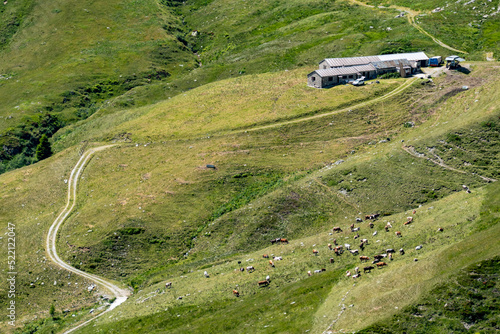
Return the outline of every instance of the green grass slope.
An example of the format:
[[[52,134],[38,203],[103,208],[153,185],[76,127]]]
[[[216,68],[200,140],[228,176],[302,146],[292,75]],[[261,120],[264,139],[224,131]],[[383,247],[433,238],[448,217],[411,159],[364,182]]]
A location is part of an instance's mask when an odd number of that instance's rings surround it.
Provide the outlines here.
[[[290,331],[305,327],[326,329],[338,314],[324,313],[343,298],[352,281],[339,281],[341,274],[359,264],[358,258],[345,254],[330,267],[325,247],[332,237],[327,232],[335,225],[347,227],[356,216],[378,212],[384,215],[376,224],[380,242],[372,236],[373,230],[362,223],[361,236],[369,238],[368,257],[388,247],[408,249],[407,258],[396,258],[384,277],[392,284],[392,268],[403,273],[428,272],[418,281],[402,281],[403,285],[388,296],[386,305],[396,298],[403,299],[402,307],[415,301],[420,292],[431,288],[433,276],[443,279],[469,264],[495,254],[496,248],[471,253],[436,276],[434,271],[446,267],[434,265],[432,254],[439,253],[444,258],[461,243],[494,244],[496,216],[483,220],[480,212],[497,212],[492,204],[481,207],[488,190],[481,189],[488,181],[479,176],[495,177],[499,160],[489,153],[489,166],[478,175],[482,162],[474,158],[486,138],[494,148],[496,126],[483,126],[498,119],[498,69],[488,64],[476,64],[469,75],[451,72],[433,79],[433,83],[417,82],[393,98],[336,113],[331,111],[342,106],[342,99],[327,99],[336,90],[310,91],[319,97],[295,117],[326,112],[327,116],[256,130],[229,131],[230,117],[236,121],[252,115],[253,109],[234,108],[233,112],[211,124],[209,136],[193,136],[182,124],[186,121],[201,129],[207,118],[197,117],[175,120],[181,129],[172,140],[171,132],[161,132],[157,122],[137,122],[138,116],[147,119],[169,107],[169,101],[141,111],[130,110],[124,118],[111,124],[119,124],[110,134],[131,128],[133,143],[125,143],[96,154],[84,171],[79,188],[77,207],[60,232],[59,252],[65,260],[82,269],[114,279],[132,287],[137,294],[106,321],[121,319],[121,327],[140,332],[144,318],[150,327],[169,311],[182,315],[172,326],[172,331],[188,331],[187,314],[200,314],[199,324],[211,322],[214,330],[241,331],[236,313],[223,323],[209,310],[255,306],[246,323],[259,320],[258,326],[264,332],[270,325],[262,307],[272,305],[275,318],[285,306],[295,308],[294,300],[279,301],[281,288],[298,298],[302,291],[311,292],[311,303],[299,308],[308,323],[290,322]],[[18,223],[18,262],[20,272],[31,272],[19,282],[19,300],[29,300],[30,305],[21,302],[18,311],[20,324],[32,321],[33,315],[46,316],[52,303],[58,312],[92,307],[106,291],[90,294],[86,290],[88,283],[56,269],[43,258],[45,233],[62,206],[68,173],[78,157],[78,145],[38,164],[2,175],[2,223]],[[464,129],[473,129],[458,152],[470,165],[441,166],[421,155],[406,151],[411,145],[417,152],[447,140],[450,133],[460,136]],[[194,90],[177,98],[186,105],[172,113],[182,113],[199,105],[204,96],[234,86],[234,79]],[[49,330],[88,316],[88,311],[82,310],[77,317],[65,316],[35,326]],[[258,275],[239,275],[237,262],[252,258],[259,263]],[[327,266],[327,275],[312,279],[320,286],[335,288],[318,291],[307,283],[305,272]],[[263,253],[279,255],[289,258],[273,269],[260,259]],[[168,280],[183,279],[190,283],[175,282],[175,290],[155,293],[158,297],[143,302]],[[419,211],[420,224],[403,228],[402,224],[410,209]],[[403,238],[397,239],[392,231],[386,235],[382,228],[387,220],[402,229]],[[269,240],[280,235],[293,241],[289,246],[269,248]],[[252,302],[235,302],[231,294],[237,283]],[[261,124],[271,124],[288,118],[263,112]],[[256,289],[256,281],[270,274],[274,283],[268,289]],[[276,106],[279,111],[303,91],[292,86],[288,93],[296,92]],[[416,265],[411,262],[416,244],[426,245]],[[372,93],[394,83],[387,81],[380,85],[368,85],[362,89]],[[215,103],[206,116],[221,114],[227,105]],[[350,87],[337,90],[348,101],[356,101]],[[297,72],[290,71],[275,75],[294,83]],[[256,78],[240,79],[242,87],[255,87]],[[369,295],[362,280],[354,296]],[[371,324],[373,317],[366,317],[367,321],[350,328],[361,329]],[[182,294],[189,307],[178,308],[177,299]],[[436,224],[442,225],[446,231],[438,238],[435,231]],[[207,269],[215,276],[208,281],[201,275]],[[321,248],[320,257],[310,256],[313,247]],[[268,88],[262,87],[251,91],[259,97]],[[374,304],[382,296],[374,291],[370,298]],[[72,294],[85,297],[84,301],[72,302]],[[463,193],[462,184],[470,186],[473,194]],[[103,138],[90,131],[84,139]],[[345,232],[337,237],[346,237],[353,244],[351,232]],[[217,170],[206,169],[205,164],[216,164]],[[475,236],[480,226],[489,232]],[[91,117],[85,122],[98,124],[99,119]],[[381,314],[390,315],[389,308],[385,305]],[[471,89],[458,91],[465,83]],[[452,150],[446,162],[454,160]],[[9,209],[24,204],[18,211]],[[403,126],[414,121],[415,127]]]

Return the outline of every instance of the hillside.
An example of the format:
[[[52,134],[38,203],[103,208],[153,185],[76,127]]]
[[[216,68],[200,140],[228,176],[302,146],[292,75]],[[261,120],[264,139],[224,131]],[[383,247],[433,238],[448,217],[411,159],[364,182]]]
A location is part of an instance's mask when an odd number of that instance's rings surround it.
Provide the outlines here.
[[[4,227],[16,225],[16,328],[0,321],[0,331],[23,333],[60,333],[108,308],[113,293],[50,262],[46,248],[47,232],[67,203],[76,204],[57,234],[57,252],[70,266],[102,277],[133,293],[125,302],[76,333],[215,333],[287,333],[473,331],[494,332],[498,330],[499,189],[500,133],[500,68],[497,62],[483,62],[485,53],[498,52],[494,1],[464,15],[450,15],[463,4],[434,1],[271,1],[255,4],[230,0],[74,2],[9,1],[0,9],[0,144],[0,221]],[[450,46],[469,53],[461,71],[438,70],[430,79],[400,78],[374,80],[361,87],[346,85],[323,90],[306,87],[306,76],[323,57],[361,55],[422,50],[430,54],[450,54]],[[83,170],[73,198],[68,196],[70,174],[85,151],[99,147]],[[40,162],[32,156],[42,134],[49,135],[54,155]],[[375,255],[397,250],[385,267],[363,272]],[[339,257],[326,246],[335,240],[360,251],[355,257],[347,251]],[[1,286],[1,307],[9,304],[8,287]],[[362,270],[360,279],[345,276],[358,265]],[[270,244],[275,238],[288,238],[288,244]],[[412,16],[394,17],[405,7]],[[360,227],[358,240],[348,226]],[[435,15],[444,15],[450,20],[440,24]],[[9,241],[7,233],[0,240],[7,250]],[[420,329],[417,320],[424,318],[429,323]],[[363,218],[375,213],[381,215],[374,221]],[[371,258],[366,264],[359,261],[362,254]],[[256,285],[270,275],[267,286]],[[270,267],[272,256],[283,257]],[[342,227],[343,233],[333,233],[332,227]],[[457,35],[446,29],[456,24]],[[253,265],[256,272],[239,269]],[[431,13],[439,5],[446,10]],[[413,224],[403,224],[412,215]],[[362,248],[359,239],[369,239]]]

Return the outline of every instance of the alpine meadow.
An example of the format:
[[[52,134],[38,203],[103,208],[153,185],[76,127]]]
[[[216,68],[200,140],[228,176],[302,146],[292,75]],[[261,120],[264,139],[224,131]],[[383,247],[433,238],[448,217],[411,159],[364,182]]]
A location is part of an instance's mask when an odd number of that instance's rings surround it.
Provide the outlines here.
[[[245,0],[7,0],[0,3],[0,284],[0,332],[21,334],[80,333],[497,333],[500,329],[500,191],[500,0],[267,0],[256,2]]]

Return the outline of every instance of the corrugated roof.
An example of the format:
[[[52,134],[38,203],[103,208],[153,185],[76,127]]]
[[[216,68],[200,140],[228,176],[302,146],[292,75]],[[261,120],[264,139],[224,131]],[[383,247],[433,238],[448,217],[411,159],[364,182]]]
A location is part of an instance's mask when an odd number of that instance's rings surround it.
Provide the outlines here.
[[[348,66],[365,65],[371,63],[369,62],[379,61],[380,59],[376,56],[368,56],[364,57],[359,57],[337,58],[327,58],[322,61],[326,61],[327,65],[331,67],[339,67]]]
[[[417,60],[427,60],[429,59],[427,55],[423,52],[416,52],[412,53],[406,53],[392,54],[380,55],[378,56],[380,60],[385,61],[383,60],[388,60],[405,59],[410,61],[412,60],[416,61]]]
[[[410,63],[408,60],[404,59],[397,59],[393,60],[388,60],[371,63],[378,69],[383,69],[399,67],[401,63],[404,67],[408,67],[412,65]]]
[[[357,68],[358,72],[365,71],[376,71],[376,69],[372,63],[370,63],[366,65],[354,66]]]
[[[428,56],[423,52],[416,52],[412,53],[407,53],[391,54],[370,56],[358,57],[336,58],[327,58],[320,62],[320,64],[324,62],[330,67],[336,68],[341,67],[357,66],[361,65],[365,65],[376,62],[382,61],[399,60],[404,59],[410,61],[429,60]]]
[[[307,76],[309,76],[315,73],[316,73],[321,77],[337,76],[342,75],[340,76],[349,75],[354,75],[363,71],[374,71],[376,70],[374,66],[370,64],[369,65],[357,66],[344,67],[325,69],[319,69],[312,72]]]

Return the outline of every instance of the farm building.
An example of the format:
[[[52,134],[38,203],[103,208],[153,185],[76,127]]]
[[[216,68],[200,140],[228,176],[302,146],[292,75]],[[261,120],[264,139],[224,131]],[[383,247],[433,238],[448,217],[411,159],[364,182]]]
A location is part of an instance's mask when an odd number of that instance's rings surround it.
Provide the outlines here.
[[[314,71],[308,75],[308,85],[312,87],[320,88],[324,88],[334,86],[334,85],[347,83],[356,79],[363,76],[367,79],[373,79],[377,77],[377,71],[375,67],[371,64],[365,65],[324,69],[321,69]]]
[[[419,71],[421,66],[428,66],[428,58],[423,51],[413,53],[391,54],[384,55],[359,57],[337,58],[329,58],[322,60],[319,64],[319,69],[308,74],[308,85],[317,88],[325,88],[340,84],[351,82],[363,76],[367,79],[373,79],[382,74],[394,72],[399,72],[403,77],[408,76]]]

